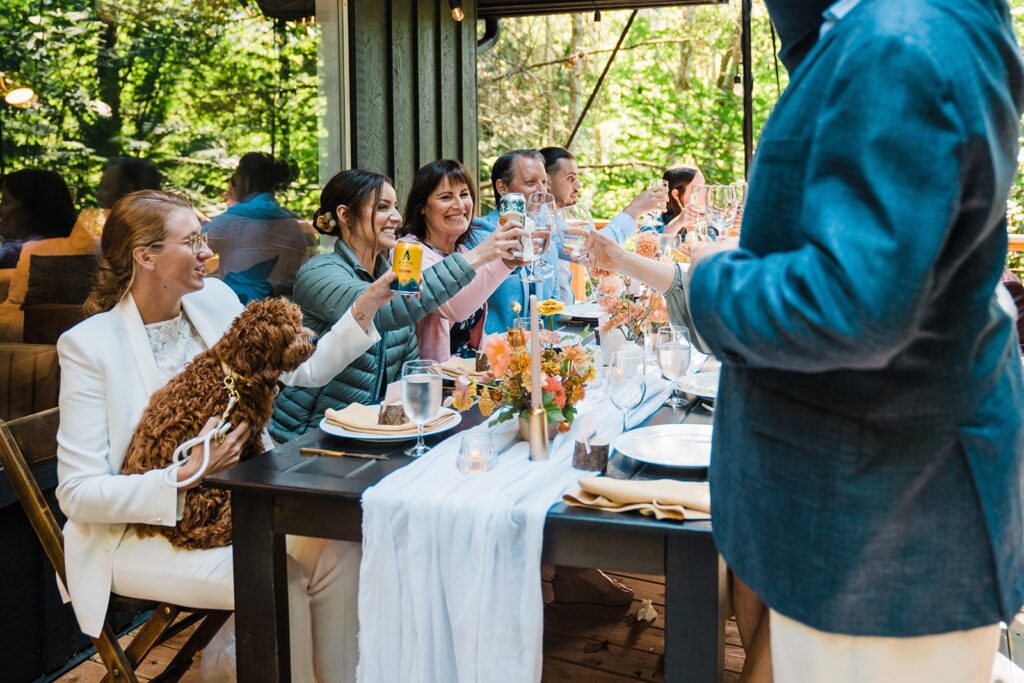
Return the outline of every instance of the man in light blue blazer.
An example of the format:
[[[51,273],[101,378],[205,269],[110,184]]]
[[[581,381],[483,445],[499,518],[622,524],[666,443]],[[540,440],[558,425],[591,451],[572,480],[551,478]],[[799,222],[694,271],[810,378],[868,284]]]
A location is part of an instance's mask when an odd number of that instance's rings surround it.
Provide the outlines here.
[[[1000,620],[1010,620],[1024,600],[1022,373],[1014,322],[995,296],[1007,248],[1006,199],[1016,171],[1024,75],[1004,0],[766,0],[783,41],[782,57],[792,77],[762,133],[753,167],[740,248],[699,258],[685,283],[692,323],[723,365],[716,415],[711,482],[716,542],[727,563],[771,608],[775,681],[988,681]]]

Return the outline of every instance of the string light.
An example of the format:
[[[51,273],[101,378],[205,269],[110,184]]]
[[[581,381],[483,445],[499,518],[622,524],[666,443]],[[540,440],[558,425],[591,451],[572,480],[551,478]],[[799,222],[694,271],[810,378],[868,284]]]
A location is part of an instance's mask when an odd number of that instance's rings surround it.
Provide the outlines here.
[[[456,22],[461,22],[464,18],[464,12],[462,6],[462,0],[449,0],[449,4],[451,8],[452,19]]]

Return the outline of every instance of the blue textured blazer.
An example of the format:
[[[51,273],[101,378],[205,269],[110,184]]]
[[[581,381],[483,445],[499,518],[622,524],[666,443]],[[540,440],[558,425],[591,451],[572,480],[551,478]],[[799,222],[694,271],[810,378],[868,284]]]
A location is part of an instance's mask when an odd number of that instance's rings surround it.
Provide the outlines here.
[[[1001,0],[864,0],[816,43],[797,68],[763,131],[752,171],[740,250],[710,258],[696,266],[689,286],[692,321],[724,365],[718,402],[711,478],[716,541],[728,564],[775,610],[818,629],[849,634],[907,636],[970,628],[1010,618],[1024,600],[1024,530],[1022,526],[1022,373],[1014,323],[994,297],[1006,251],[1006,198],[1014,178],[1022,107],[1022,69],[1006,6]]]

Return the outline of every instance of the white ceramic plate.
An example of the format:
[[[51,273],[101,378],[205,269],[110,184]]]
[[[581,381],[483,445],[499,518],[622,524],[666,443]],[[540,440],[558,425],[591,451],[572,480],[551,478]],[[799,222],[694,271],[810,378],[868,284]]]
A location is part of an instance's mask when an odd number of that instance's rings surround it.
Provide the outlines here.
[[[701,373],[686,376],[677,382],[677,387],[683,392],[704,398],[713,400],[716,398],[720,375],[719,371]]]
[[[581,345],[582,343],[582,337],[576,333],[558,331],[561,339],[560,346]]]
[[[632,459],[660,466],[683,468],[706,468],[710,465],[712,425],[696,424],[666,424],[639,428],[622,434],[615,440],[615,450]]]
[[[595,302],[587,302],[583,303],[579,303],[567,306],[563,312],[559,314],[561,318],[596,322],[602,310],[599,304]]]
[[[353,432],[328,422],[324,417],[319,424],[321,430],[329,434],[369,442],[393,442],[415,440],[417,434],[375,434],[360,432]],[[443,406],[440,411],[454,415],[454,419],[431,430],[424,430],[424,437],[442,433],[451,429],[459,424],[462,418],[461,413]]]

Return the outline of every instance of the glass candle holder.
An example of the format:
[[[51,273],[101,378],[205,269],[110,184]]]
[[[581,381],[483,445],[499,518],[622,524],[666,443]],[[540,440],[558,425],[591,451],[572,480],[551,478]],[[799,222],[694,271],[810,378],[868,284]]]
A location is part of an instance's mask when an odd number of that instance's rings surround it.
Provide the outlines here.
[[[491,435],[486,432],[463,435],[457,459],[457,466],[462,473],[480,473],[492,470],[497,464],[497,453]]]

